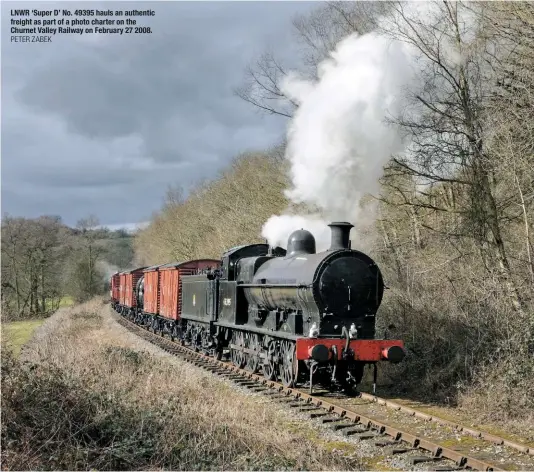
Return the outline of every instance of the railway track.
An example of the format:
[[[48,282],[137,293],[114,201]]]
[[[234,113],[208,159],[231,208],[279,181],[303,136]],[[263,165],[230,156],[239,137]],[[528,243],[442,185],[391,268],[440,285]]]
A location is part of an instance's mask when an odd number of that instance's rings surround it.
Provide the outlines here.
[[[427,462],[436,463],[442,460],[452,461],[452,466],[433,467],[432,470],[455,470],[466,469],[487,471],[508,470],[518,470],[516,464],[504,464],[512,467],[505,469],[498,459],[485,457],[484,453],[471,453],[449,445],[449,441],[430,439],[431,435],[413,431],[422,428],[411,425],[411,431],[406,430],[392,422],[356,410],[351,406],[331,401],[322,396],[308,394],[299,389],[285,387],[279,383],[267,380],[262,376],[239,368],[227,361],[215,359],[144,329],[112,311],[116,321],[130,331],[167,352],[180,357],[185,361],[231,380],[235,383],[250,390],[267,396],[271,399],[283,403],[312,419],[316,419],[347,437],[352,437],[362,440],[376,440],[375,445],[381,447],[393,447],[390,454],[401,454],[412,451],[424,451],[425,455],[411,457],[411,465]],[[521,463],[527,467],[518,466],[520,470],[534,470],[534,447],[521,444],[413,409],[391,401],[361,392],[359,398],[370,404],[378,405],[410,417],[424,425],[431,424],[461,434],[468,435],[481,444],[506,448],[527,459]],[[476,446],[470,445],[480,451],[484,447]]]
[[[415,409],[407,407],[396,402],[365,393],[361,392],[359,396],[361,399],[376,403],[383,406],[399,411],[426,421],[432,422],[449,427],[457,431],[491,443],[495,445],[505,446],[516,450],[522,453],[534,456],[534,447],[527,444],[522,444],[474,428],[468,427],[457,422],[451,421],[419,411]]]

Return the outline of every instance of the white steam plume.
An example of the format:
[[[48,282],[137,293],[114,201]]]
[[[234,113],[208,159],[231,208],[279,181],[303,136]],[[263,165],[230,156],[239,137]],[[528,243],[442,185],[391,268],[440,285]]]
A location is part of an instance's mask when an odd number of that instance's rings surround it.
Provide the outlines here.
[[[105,280],[109,280],[113,274],[119,272],[119,268],[116,266],[106,261],[102,260],[103,261],[97,261],[97,264],[102,272],[105,278]]]
[[[285,192],[293,203],[305,203],[319,208],[321,216],[274,215],[265,223],[262,233],[271,245],[285,245],[289,234],[296,229],[304,228],[312,232],[316,238],[318,251],[329,248],[330,230],[326,225],[332,221],[348,221],[356,225],[361,222],[360,201],[363,195],[377,191],[384,164],[395,154],[402,151],[405,147],[398,130],[385,122],[386,117],[397,115],[402,109],[401,97],[404,88],[415,80],[413,59],[406,45],[372,33],[363,36],[351,35],[340,42],[330,56],[318,66],[318,80],[313,83],[290,74],[282,85],[283,92],[300,105],[289,127],[286,157],[291,163],[291,188]]]
[[[327,225],[328,223],[323,220],[317,215],[300,216],[296,215],[274,215],[264,224],[262,233],[271,246],[280,246],[285,248],[287,245],[287,240],[290,233],[298,229],[304,229],[310,231],[314,236],[317,244],[321,241],[330,241],[330,229]]]

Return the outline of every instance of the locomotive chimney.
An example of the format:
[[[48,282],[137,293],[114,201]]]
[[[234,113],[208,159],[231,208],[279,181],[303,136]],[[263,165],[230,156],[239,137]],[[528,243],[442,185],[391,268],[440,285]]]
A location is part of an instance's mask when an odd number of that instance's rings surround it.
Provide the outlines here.
[[[350,242],[349,237],[351,229],[355,226],[347,222],[334,222],[328,225],[331,229],[331,245],[330,250],[350,249]]]

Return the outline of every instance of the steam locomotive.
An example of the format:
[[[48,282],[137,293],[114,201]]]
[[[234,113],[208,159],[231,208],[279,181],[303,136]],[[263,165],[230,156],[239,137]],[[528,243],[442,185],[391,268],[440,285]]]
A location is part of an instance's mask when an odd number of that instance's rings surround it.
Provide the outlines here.
[[[403,341],[375,339],[375,318],[384,293],[384,283],[379,268],[368,255],[350,248],[349,232],[354,225],[344,222],[331,223],[331,246],[327,251],[317,253],[314,236],[306,230],[297,230],[290,235],[286,250],[263,244],[254,244],[235,247],[224,253],[221,261],[201,260],[142,268],[112,276],[112,305],[119,312],[140,325],[218,358],[229,356],[234,365],[252,372],[261,372],[269,380],[280,380],[287,388],[308,383],[311,390],[315,382],[331,389],[351,390],[361,381],[366,364],[374,366],[375,385],[377,363],[381,361],[401,362],[405,355]]]

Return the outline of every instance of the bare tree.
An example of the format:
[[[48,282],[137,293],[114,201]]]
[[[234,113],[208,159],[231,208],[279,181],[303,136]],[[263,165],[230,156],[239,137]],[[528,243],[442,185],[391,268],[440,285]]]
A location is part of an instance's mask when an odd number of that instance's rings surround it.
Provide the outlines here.
[[[388,14],[391,10],[391,2],[329,2],[306,15],[297,16],[293,21],[294,33],[297,41],[302,47],[302,52],[297,66],[298,72],[310,78],[317,78],[317,66],[335,47],[340,40],[352,33],[364,34],[376,29],[380,16]],[[298,105],[284,94],[281,83],[287,75],[287,69],[272,52],[265,52],[255,61],[246,67],[243,85],[234,90],[237,96],[265,113],[272,114],[287,118],[292,117]]]
[[[497,87],[488,106],[488,117],[494,130],[491,136],[492,148],[501,165],[499,171],[508,178],[506,198],[515,204],[523,224],[525,257],[531,283],[534,283],[534,267],[531,231],[534,208],[534,163],[532,157],[534,153],[534,4],[530,2],[504,2],[489,5],[482,10],[482,31],[487,45],[488,65],[495,74]]]
[[[244,84],[235,90],[236,95],[243,100],[267,113],[282,116],[287,118],[291,117],[297,104],[287,97],[281,90],[281,82],[287,76],[287,72],[280,62],[276,59],[272,53],[268,52],[263,54],[254,64],[247,67],[245,71],[245,77]]]
[[[53,216],[44,216],[34,220],[15,218],[5,215],[2,222],[2,297],[11,315],[24,316],[34,316],[46,314],[54,310],[57,306],[61,297],[60,269],[63,258],[63,238],[61,218]]]
[[[436,16],[422,16],[410,14],[403,3],[397,3],[391,27],[384,32],[413,46],[422,59],[421,77],[424,83],[420,92],[412,97],[412,107],[407,109],[404,115],[395,120],[410,137],[412,143],[410,155],[394,159],[397,169],[414,177],[423,185],[450,184],[456,193],[464,199],[457,211],[461,213],[464,226],[461,235],[466,236],[469,231],[477,243],[486,264],[497,269],[503,280],[503,286],[516,310],[521,310],[521,298],[513,276],[504,238],[502,216],[496,190],[499,184],[493,155],[487,141],[488,132],[484,106],[491,92],[488,88],[479,45],[476,39],[467,39],[466,27],[476,31],[476,25],[466,25],[465,15],[473,12],[461,3],[444,2],[435,4]],[[422,192],[419,199],[412,199],[408,203],[440,211],[448,211],[429,202],[428,193]]]
[[[382,17],[390,14],[393,4],[389,2],[353,2],[331,1],[305,15],[299,15],[293,20],[293,24],[297,41],[303,45],[302,58],[302,64],[310,77],[316,78],[318,64],[326,58],[335,48],[338,42],[344,38],[354,33],[362,35],[376,30]]]
[[[98,244],[96,228],[99,226],[99,219],[94,215],[90,215],[86,218],[80,219],[76,226],[81,234],[81,241],[77,242],[79,252],[77,252],[75,257],[72,278],[71,290],[78,300],[85,300],[102,291],[103,283],[103,277],[98,268],[97,264],[104,252],[102,245]]]

